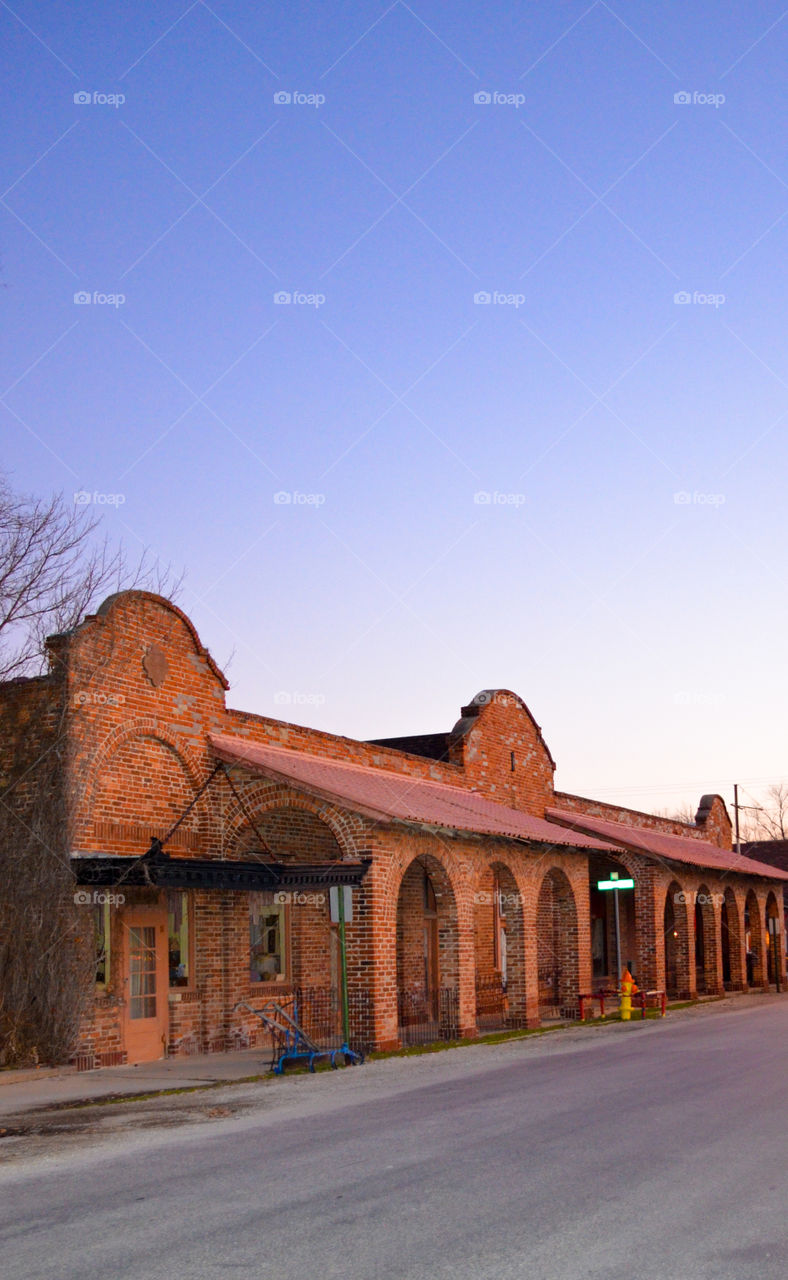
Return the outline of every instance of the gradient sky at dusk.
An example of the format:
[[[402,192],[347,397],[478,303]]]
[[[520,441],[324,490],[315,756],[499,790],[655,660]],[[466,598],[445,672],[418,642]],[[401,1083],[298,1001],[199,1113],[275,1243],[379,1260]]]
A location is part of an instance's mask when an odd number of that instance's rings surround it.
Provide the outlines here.
[[[788,16],[779,3],[636,3],[263,5],[240,0],[119,4],[2,2],[3,197],[0,212],[4,330],[0,369],[3,458],[18,489],[95,496],[110,534],[187,570],[180,603],[221,665],[232,651],[230,704],[362,738],[448,729],[477,689],[500,685],[520,692],[543,727],[563,788],[660,809],[742,781],[753,792],[786,775],[785,477],[787,456]]]

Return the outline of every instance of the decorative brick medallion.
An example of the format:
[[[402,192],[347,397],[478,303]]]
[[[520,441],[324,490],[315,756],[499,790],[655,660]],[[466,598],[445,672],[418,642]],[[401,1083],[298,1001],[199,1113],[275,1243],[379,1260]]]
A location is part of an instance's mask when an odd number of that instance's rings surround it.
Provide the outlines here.
[[[147,676],[154,688],[159,688],[167,678],[168,672],[168,665],[165,653],[158,645],[153,644],[148,647],[142,659],[142,665]]]

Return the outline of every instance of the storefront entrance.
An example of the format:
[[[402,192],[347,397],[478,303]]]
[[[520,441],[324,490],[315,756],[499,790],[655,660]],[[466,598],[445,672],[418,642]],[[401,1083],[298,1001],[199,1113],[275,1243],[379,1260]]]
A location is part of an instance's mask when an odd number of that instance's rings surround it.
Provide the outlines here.
[[[122,914],[124,981],[124,1037],[128,1063],[157,1060],[165,1055],[168,1029],[168,943],[166,906],[162,904],[128,907]]]

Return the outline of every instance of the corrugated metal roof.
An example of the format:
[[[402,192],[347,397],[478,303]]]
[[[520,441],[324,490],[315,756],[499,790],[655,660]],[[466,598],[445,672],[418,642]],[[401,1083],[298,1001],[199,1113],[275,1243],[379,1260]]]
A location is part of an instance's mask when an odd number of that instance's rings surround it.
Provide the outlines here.
[[[318,795],[339,805],[381,821],[396,821],[568,847],[614,852],[621,852],[606,842],[589,835],[558,829],[555,824],[484,798],[477,793],[436,781],[414,777],[380,768],[308,755],[292,749],[259,745],[228,735],[212,735],[209,740],[217,756],[221,759]]]
[[[709,842],[616,822],[587,814],[551,808],[547,810],[547,819],[569,829],[589,832],[603,839],[619,843],[652,857],[709,869],[767,876],[776,879],[788,879],[788,874],[744,855],[739,856],[732,850],[725,850]]]

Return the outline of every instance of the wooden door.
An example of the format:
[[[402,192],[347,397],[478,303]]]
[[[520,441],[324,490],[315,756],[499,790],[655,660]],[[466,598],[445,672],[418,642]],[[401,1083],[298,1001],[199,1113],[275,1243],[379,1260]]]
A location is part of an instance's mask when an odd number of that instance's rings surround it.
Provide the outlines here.
[[[129,907],[123,914],[125,1021],[125,1047],[129,1063],[157,1060],[165,1055],[168,1030],[168,966],[166,905]]]

